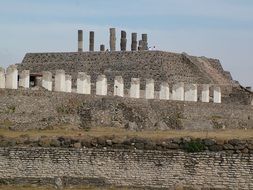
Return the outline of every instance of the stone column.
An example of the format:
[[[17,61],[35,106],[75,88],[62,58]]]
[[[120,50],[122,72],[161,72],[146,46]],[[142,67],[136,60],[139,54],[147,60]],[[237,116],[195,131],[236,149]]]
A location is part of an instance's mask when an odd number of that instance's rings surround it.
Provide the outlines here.
[[[101,44],[100,47],[100,51],[103,52],[105,51],[105,45]]]
[[[78,52],[82,52],[83,50],[83,31],[82,30],[78,30]]]
[[[121,42],[120,43],[121,51],[126,51],[127,41],[126,36],[126,32],[125,31],[121,31]]]
[[[142,34],[142,50],[148,50],[148,39],[147,34]]]
[[[221,88],[217,86],[214,86],[213,95],[213,102],[216,103],[221,103]]]
[[[94,31],[90,31],[89,44],[89,51],[93,52],[94,50],[94,39],[95,35],[94,37]]]
[[[56,70],[55,81],[55,91],[60,92],[65,92],[65,71],[63,70]]]
[[[172,94],[173,100],[184,101],[184,84],[183,82],[179,82],[181,83],[174,84],[172,88]]]
[[[96,86],[96,95],[107,95],[107,79],[105,75],[99,75],[97,79]]]
[[[137,51],[137,44],[138,46],[137,41],[137,33],[132,33],[131,38],[132,39],[131,46],[131,51]]]
[[[170,95],[169,84],[166,82],[162,82],[160,86],[160,90],[159,97],[161,100],[169,100]]]
[[[67,92],[71,93],[72,91],[72,76],[70,75],[66,75],[65,78],[65,92]]]
[[[143,41],[141,40],[139,40],[139,43],[138,50],[141,51],[143,50]]]
[[[77,81],[77,93],[80,94],[91,94],[91,79],[90,75],[85,74],[87,73],[82,72],[78,72]]]
[[[140,79],[138,78],[132,78],[131,80],[130,95],[131,98],[140,98]]]
[[[5,70],[4,69],[0,67],[0,89],[6,88],[5,87]]]
[[[210,100],[209,95],[209,85],[207,84],[203,84],[202,86],[201,97],[201,101],[204,102],[209,102],[209,98]]]
[[[16,65],[12,65],[8,67],[6,71],[6,83],[5,85],[7,89],[18,89],[18,72],[17,67]]]
[[[146,99],[154,99],[154,80],[152,79],[146,79],[146,83],[145,96]]]
[[[116,49],[116,29],[114,28],[110,28],[110,51],[115,51]]]
[[[42,78],[42,87],[48,90],[48,91],[52,91],[52,73],[47,71],[43,71],[42,74],[43,75]]]
[[[30,71],[28,70],[25,70],[21,71],[21,72],[19,76],[19,85],[20,87],[29,88],[30,86]]]
[[[186,101],[190,101],[197,102],[198,97],[197,96],[197,85],[195,84],[185,84],[185,95],[184,100]]]
[[[122,76],[116,76],[114,82],[114,96],[117,96],[124,97],[124,82]]]

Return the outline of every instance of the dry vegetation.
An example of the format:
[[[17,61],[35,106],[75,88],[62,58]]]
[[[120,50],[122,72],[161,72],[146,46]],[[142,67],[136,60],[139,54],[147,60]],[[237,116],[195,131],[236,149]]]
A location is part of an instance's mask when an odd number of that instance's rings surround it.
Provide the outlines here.
[[[27,185],[21,186],[5,185],[0,185],[0,189],[3,190],[55,190],[55,188],[51,186],[40,186],[42,187]],[[82,186],[78,187],[68,187],[63,189],[66,190],[129,190],[131,189],[125,188],[108,187],[102,187],[86,186]]]
[[[155,140],[179,137],[207,138],[211,138],[223,140],[234,139],[253,139],[253,129],[244,130],[244,129],[217,130],[209,131],[202,131],[180,130],[158,131],[132,131],[116,128],[109,128],[111,127],[105,128],[99,127],[93,128],[88,131],[69,126],[60,126],[50,129],[39,130],[17,131],[12,131],[6,128],[0,128],[0,135],[7,137],[17,137],[21,135],[28,135],[31,137],[39,137],[43,136],[54,137],[62,136],[79,137],[88,137],[86,138],[95,137],[112,136],[115,138],[126,138],[137,137]]]

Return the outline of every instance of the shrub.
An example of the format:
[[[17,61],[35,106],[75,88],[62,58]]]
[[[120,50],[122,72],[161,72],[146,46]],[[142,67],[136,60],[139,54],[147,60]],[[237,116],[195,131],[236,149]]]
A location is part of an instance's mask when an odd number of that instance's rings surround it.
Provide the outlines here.
[[[186,142],[184,147],[187,152],[201,152],[205,150],[205,145],[201,142],[203,141],[194,140],[193,141],[187,142]]]

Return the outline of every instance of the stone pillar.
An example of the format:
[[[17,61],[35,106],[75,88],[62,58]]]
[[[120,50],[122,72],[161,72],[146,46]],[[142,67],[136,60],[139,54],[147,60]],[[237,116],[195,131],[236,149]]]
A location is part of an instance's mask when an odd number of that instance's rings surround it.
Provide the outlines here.
[[[82,52],[83,50],[83,31],[82,30],[78,30],[78,52]]]
[[[115,51],[116,49],[116,29],[114,28],[110,28],[110,51]]]
[[[141,40],[139,40],[139,43],[138,50],[141,51],[143,50],[143,41]]]
[[[221,88],[217,86],[214,86],[213,95],[213,102],[216,103],[221,103]]]
[[[148,39],[147,34],[142,34],[142,50],[148,50]]]
[[[77,93],[80,94],[91,94],[91,79],[90,75],[85,74],[87,73],[82,72],[78,72],[77,81]]]
[[[107,95],[107,79],[105,75],[99,75],[97,79],[96,86],[96,95]]]
[[[138,78],[132,78],[131,80],[130,95],[131,98],[140,98],[140,79]]]
[[[55,91],[60,92],[65,92],[65,71],[63,70],[56,70],[55,81]]]
[[[100,47],[100,51],[103,52],[105,51],[105,45],[101,44]]]
[[[125,31],[121,31],[121,42],[120,43],[121,51],[126,51],[127,42],[126,33]]]
[[[184,101],[184,84],[183,82],[179,82],[181,83],[174,84],[172,88],[172,94],[173,100]]]
[[[89,51],[93,52],[94,50],[94,39],[95,35],[94,37],[94,31],[90,31],[89,44]]]
[[[0,89],[6,88],[5,87],[5,70],[4,69],[0,67]]]
[[[114,96],[117,96],[124,97],[124,82],[122,76],[116,76],[114,82]]]
[[[137,44],[138,46],[137,41],[137,33],[132,33],[131,38],[132,42],[131,43],[131,51],[137,51]]]
[[[160,90],[159,97],[161,100],[169,100],[170,96],[169,84],[166,82],[162,82],[160,86]]]
[[[16,65],[12,65],[8,67],[6,71],[6,83],[5,85],[7,89],[18,89],[18,72],[17,67]]]
[[[67,92],[71,93],[72,91],[72,76],[70,75],[66,75],[65,78],[65,92]]]
[[[25,70],[21,71],[21,72],[19,76],[19,85],[20,87],[29,88],[30,86],[30,71],[28,70]]]
[[[145,94],[145,98],[148,99],[154,99],[154,80],[152,79],[146,79],[146,83]]]
[[[42,75],[42,87],[48,90],[48,91],[52,91],[52,73],[47,71],[46,71],[42,72],[43,77]]]
[[[210,100],[209,95],[209,85],[207,84],[203,84],[202,86],[201,97],[201,101],[204,102],[209,102],[209,98]]]
[[[185,84],[185,95],[184,100],[186,101],[190,101],[197,102],[198,99],[197,94],[197,84]]]

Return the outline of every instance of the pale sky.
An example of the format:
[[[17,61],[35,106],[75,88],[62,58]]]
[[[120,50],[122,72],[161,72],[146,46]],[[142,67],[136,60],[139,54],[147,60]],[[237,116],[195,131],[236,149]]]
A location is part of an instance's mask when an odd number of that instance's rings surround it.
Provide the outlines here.
[[[130,44],[130,32],[148,33],[150,47],[155,45],[160,50],[180,53],[185,52],[191,55],[203,56],[220,59],[224,69],[230,71],[234,79],[239,81],[243,86],[253,86],[253,0],[0,0],[0,65],[6,68],[9,64],[20,63],[26,52],[38,52],[77,51],[77,29],[84,29],[85,50],[88,50],[88,33],[91,29],[95,31],[95,49],[99,50],[99,44],[104,43],[108,49],[109,35],[109,27],[113,27],[117,28],[117,44],[119,49],[120,30],[126,30],[128,35],[128,48]]]

